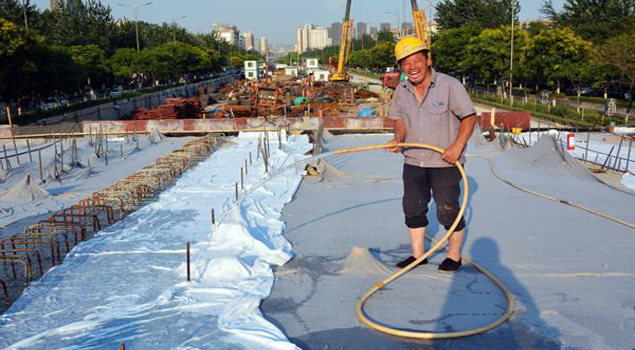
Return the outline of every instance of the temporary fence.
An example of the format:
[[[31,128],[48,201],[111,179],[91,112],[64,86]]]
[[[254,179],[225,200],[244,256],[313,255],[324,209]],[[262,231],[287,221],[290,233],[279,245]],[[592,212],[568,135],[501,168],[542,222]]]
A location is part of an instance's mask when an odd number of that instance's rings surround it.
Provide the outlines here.
[[[621,172],[626,172],[635,173],[632,169],[635,164],[635,151],[633,148],[634,136],[625,135],[608,132],[616,141],[620,140],[616,148],[614,144],[609,151],[592,148],[591,143],[591,132],[583,133],[583,141],[577,140],[574,145],[570,145],[567,136],[571,132],[559,130],[555,133],[549,129],[541,129],[539,128],[522,134],[517,133],[515,134],[510,129],[503,129],[499,130],[499,136],[502,143],[509,142],[524,147],[528,147],[538,140],[540,136],[547,134],[552,134],[559,143],[562,148],[566,149],[572,146],[578,152],[569,152],[573,157],[582,161],[600,166],[600,170],[609,169]],[[575,136],[581,134],[572,132]],[[625,156],[622,151],[626,152]]]

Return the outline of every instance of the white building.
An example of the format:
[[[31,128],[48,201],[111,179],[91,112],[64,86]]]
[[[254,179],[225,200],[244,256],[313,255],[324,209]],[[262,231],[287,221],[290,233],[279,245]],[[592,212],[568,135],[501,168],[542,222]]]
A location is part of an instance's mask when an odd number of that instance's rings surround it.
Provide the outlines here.
[[[319,70],[314,70],[312,71],[314,79],[314,81],[327,82],[329,81],[329,77],[330,73],[328,70],[321,70],[317,69]]]
[[[260,69],[258,61],[251,60],[249,61],[244,61],[244,66],[245,78],[248,80],[258,80],[259,78],[259,71]]]
[[[218,33],[221,39],[225,41],[231,45],[239,45],[240,43],[240,34],[236,26],[232,26],[234,27],[223,27],[219,29],[218,28]]]
[[[286,67],[284,68],[285,72],[285,75],[290,76],[292,76],[297,77],[299,72],[298,67]]]
[[[320,69],[319,64],[319,60],[316,58],[307,58],[305,61],[305,70],[306,74],[313,74],[315,82],[316,81],[324,81],[319,79],[318,80],[318,76],[321,74],[322,76],[325,71]],[[326,74],[326,78],[328,81],[328,74]]]
[[[301,53],[305,52],[309,49],[321,49],[332,44],[332,41],[328,34],[328,30],[322,27],[317,27],[312,24],[308,23],[303,26],[298,28],[297,29],[297,37],[296,52]]]
[[[318,69],[319,67],[319,60],[316,58],[307,58],[305,62],[306,68],[310,70],[313,69]]]

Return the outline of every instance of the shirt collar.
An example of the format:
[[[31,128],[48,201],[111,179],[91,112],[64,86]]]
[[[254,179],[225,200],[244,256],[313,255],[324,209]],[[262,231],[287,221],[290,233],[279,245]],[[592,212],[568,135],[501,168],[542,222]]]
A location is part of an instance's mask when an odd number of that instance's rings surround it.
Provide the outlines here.
[[[438,74],[434,68],[431,68],[431,73],[432,73],[430,81],[429,89],[434,88]],[[407,79],[405,81],[401,83],[403,87],[409,90],[413,91],[414,87],[411,82]]]

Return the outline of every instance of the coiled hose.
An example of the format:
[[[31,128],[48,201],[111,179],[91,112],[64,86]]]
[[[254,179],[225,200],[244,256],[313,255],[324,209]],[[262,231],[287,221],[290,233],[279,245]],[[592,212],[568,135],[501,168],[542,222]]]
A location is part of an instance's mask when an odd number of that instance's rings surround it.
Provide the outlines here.
[[[432,254],[441,249],[455,230],[466,209],[468,200],[468,181],[466,173],[461,164],[457,161],[455,163],[461,175],[464,186],[461,208],[457,217],[450,228],[440,240],[429,239],[433,242],[433,247],[416,260],[406,267],[396,272],[380,282],[376,284],[361,297],[356,306],[356,313],[360,321],[372,329],[395,336],[420,339],[434,339],[455,338],[473,335],[485,332],[497,327],[509,319],[513,312],[514,306],[514,299],[507,287],[497,278],[483,267],[462,255],[462,260],[473,267],[491,280],[503,293],[507,299],[508,307],[506,311],[501,317],[491,324],[481,327],[464,331],[437,333],[431,332],[423,332],[402,330],[388,327],[377,323],[369,319],[363,310],[365,302],[376,292],[406,273]],[[357,152],[381,149],[386,149],[394,147],[404,147],[428,149],[436,152],[443,153],[443,149],[423,143],[400,143],[398,144],[389,144],[347,149],[337,150],[332,153],[336,154],[353,153]]]

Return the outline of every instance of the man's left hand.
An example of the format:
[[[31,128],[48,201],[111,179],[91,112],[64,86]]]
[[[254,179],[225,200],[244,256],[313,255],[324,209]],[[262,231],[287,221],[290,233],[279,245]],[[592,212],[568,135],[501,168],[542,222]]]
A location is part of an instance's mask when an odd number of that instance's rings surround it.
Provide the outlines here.
[[[446,149],[444,151],[442,155],[442,159],[448,163],[453,164],[458,160],[462,152],[463,148],[453,144],[453,145]]]

